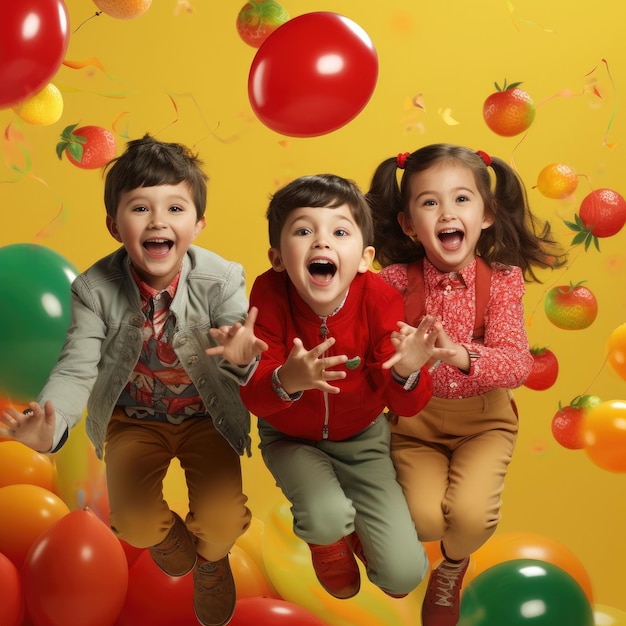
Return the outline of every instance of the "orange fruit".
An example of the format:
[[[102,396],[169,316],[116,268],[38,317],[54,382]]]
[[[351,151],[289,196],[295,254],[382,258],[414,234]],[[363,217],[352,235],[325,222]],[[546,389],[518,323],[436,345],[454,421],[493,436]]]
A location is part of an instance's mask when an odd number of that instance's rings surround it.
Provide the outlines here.
[[[553,163],[544,167],[540,172],[537,179],[537,187],[542,194],[547,197],[553,199],[563,199],[573,194],[577,188],[578,184],[578,176],[574,170],[565,164],[559,163]]]
[[[612,368],[622,379],[626,381],[626,322],[614,329],[609,337],[607,344],[607,361]]]
[[[12,107],[15,113],[24,121],[30,124],[43,126],[53,124],[59,120],[63,112],[64,104],[62,95],[58,88],[53,84],[49,82],[42,90],[20,102],[16,104]]]
[[[150,8],[152,0],[93,0],[97,8],[104,13],[114,18],[121,19],[132,19],[138,17],[146,12]]]

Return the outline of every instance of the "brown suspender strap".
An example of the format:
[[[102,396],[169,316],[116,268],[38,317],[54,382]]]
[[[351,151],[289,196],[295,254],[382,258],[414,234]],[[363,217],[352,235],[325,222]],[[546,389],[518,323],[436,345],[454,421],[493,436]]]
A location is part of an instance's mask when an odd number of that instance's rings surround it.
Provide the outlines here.
[[[411,263],[407,266],[408,288],[404,295],[405,318],[408,323],[416,327],[425,313],[425,291],[423,269],[423,260],[420,259]],[[476,257],[476,292],[475,297],[476,313],[473,337],[475,341],[484,338],[484,318],[490,297],[490,291],[492,268],[480,257]]]

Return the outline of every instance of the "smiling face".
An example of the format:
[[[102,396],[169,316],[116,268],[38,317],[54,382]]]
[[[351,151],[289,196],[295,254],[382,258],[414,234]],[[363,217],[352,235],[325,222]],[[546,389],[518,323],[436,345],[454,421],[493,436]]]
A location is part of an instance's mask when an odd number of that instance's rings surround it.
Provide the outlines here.
[[[193,197],[187,184],[183,182],[176,185],[161,185],[150,187],[141,187],[121,193],[115,218],[108,215],[106,221],[108,230],[115,239],[123,244],[129,255],[132,265],[142,280],[155,289],[166,289],[181,268],[183,258],[192,242],[205,226],[205,218],[198,219]]]
[[[410,197],[408,211],[398,214],[398,220],[405,234],[416,237],[423,246],[427,259],[442,272],[459,271],[474,259],[477,243],[483,230],[489,227],[493,222],[492,214],[486,211],[483,199],[479,192],[471,169],[460,163],[445,161],[413,175],[410,182]]]
[[[348,205],[344,204],[338,207],[299,208],[290,212],[281,232],[280,249],[270,248],[268,255],[274,270],[287,272],[300,296],[319,316],[330,315],[342,302],[355,275],[368,271],[375,250],[370,246],[364,247],[363,237]]]

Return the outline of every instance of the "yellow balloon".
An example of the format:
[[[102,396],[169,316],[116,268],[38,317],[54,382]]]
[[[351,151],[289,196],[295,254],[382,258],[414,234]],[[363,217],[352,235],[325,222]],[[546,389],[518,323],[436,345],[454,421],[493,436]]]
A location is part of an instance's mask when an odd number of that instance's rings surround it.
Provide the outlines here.
[[[265,530],[263,535],[262,552],[266,568],[272,583],[285,600],[305,608],[332,626],[391,626],[415,626],[426,588],[426,580],[405,598],[395,599],[388,596],[367,579],[364,569],[360,563],[362,583],[360,591],[355,597],[348,600],[338,600],[327,593],[318,582],[313,569],[308,546],[292,532],[292,517],[288,502],[281,498],[270,510],[265,520]]]
[[[104,522],[108,524],[109,511],[104,462],[97,458],[93,445],[88,439],[83,419],[77,426],[73,428],[65,445],[54,455],[56,471],[54,492],[58,494],[71,510],[81,509],[88,507]]]
[[[626,626],[626,612],[617,609],[610,606],[599,604],[593,604],[594,624],[596,626]]]

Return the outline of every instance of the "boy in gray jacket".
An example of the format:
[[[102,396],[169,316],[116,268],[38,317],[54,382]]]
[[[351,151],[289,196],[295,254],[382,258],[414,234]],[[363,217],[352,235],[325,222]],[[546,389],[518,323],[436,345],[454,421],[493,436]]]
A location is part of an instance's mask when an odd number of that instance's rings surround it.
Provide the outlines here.
[[[73,282],[71,292],[71,322],[61,354],[38,398],[23,414],[9,408],[0,418],[14,439],[40,452],[58,452],[87,406],[86,429],[99,457],[105,459],[111,528],[120,538],[137,547],[148,547],[157,565],[170,576],[182,576],[193,570],[195,613],[202,626],[223,626],[231,620],[237,598],[227,552],[252,520],[242,488],[240,455],[250,452],[250,415],[240,400],[239,386],[246,383],[266,345],[253,335],[256,310],[248,311],[243,268],[191,243],[205,226],[206,180],[201,161],[180,144],[159,142],[148,135],[128,143],[126,151],[107,166],[104,196],[108,231],[123,247],[93,265]],[[163,500],[163,481],[172,458],[178,458],[186,476],[189,494],[189,511],[184,522]]]

